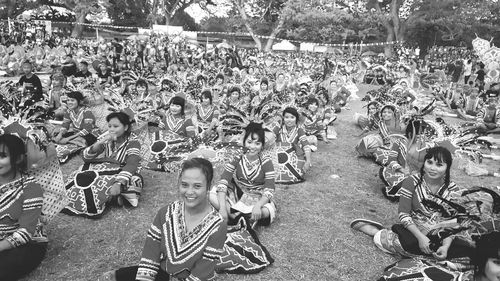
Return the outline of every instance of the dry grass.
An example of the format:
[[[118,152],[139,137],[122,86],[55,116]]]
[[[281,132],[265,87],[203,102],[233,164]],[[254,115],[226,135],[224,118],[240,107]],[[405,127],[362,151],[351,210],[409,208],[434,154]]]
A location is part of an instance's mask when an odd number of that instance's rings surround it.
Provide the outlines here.
[[[276,261],[271,267],[256,275],[221,275],[218,280],[376,280],[385,266],[391,264],[396,259],[377,250],[369,237],[353,231],[348,226],[352,219],[363,217],[379,221],[388,226],[396,222],[397,204],[391,203],[383,197],[380,189],[382,185],[378,177],[378,167],[369,160],[357,158],[353,148],[357,138],[352,135],[360,133],[352,123],[352,113],[362,111],[360,102],[352,103],[352,110],[341,113],[336,126],[340,138],[329,144],[321,144],[318,151],[313,154],[313,168],[305,183],[289,186],[278,186],[275,197],[279,208],[279,217],[271,227],[259,229],[261,241],[269,250]],[[176,200],[175,175],[144,171],[145,187],[139,208],[134,209],[113,207],[100,221],[60,215],[51,224],[49,230],[50,243],[48,253],[41,266],[25,280],[41,281],[50,280],[95,280],[104,272],[121,267],[138,263],[146,232],[157,210],[164,205]],[[474,184],[493,185],[495,178],[469,178],[459,171],[453,170],[453,179],[459,184],[470,186]],[[62,168],[68,173],[79,165],[79,160],[73,160]],[[333,174],[340,175],[338,179],[329,178]]]

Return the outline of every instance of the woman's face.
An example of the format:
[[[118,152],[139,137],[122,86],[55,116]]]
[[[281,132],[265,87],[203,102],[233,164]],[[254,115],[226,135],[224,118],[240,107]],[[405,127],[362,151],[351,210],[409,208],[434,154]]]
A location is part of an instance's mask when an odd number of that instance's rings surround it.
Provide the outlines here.
[[[368,114],[370,115],[374,115],[377,111],[377,107],[374,105],[370,105],[368,108]]]
[[[122,137],[128,129],[128,126],[121,123],[118,118],[112,118],[108,123],[108,132],[112,135],[116,137],[114,138]]]
[[[208,97],[204,96],[202,98],[202,105],[207,106],[211,104],[210,99]]]
[[[385,108],[382,112],[382,119],[386,121],[388,121],[392,120],[394,116],[394,112],[389,108]]]
[[[68,96],[67,100],[67,104],[68,108],[74,110],[78,108],[79,104],[78,105],[78,100],[73,98],[69,98]]]
[[[308,109],[312,112],[316,112],[318,108],[318,104],[317,104],[313,102],[314,103],[310,103],[308,106]]]
[[[296,125],[296,118],[293,114],[286,112],[283,117],[285,126],[290,127],[292,127]]]
[[[146,93],[146,89],[148,89],[143,85],[138,85],[137,84],[136,89],[138,93],[138,94],[142,95],[142,94]]]
[[[238,100],[239,98],[239,92],[237,91],[233,91],[230,96],[232,100]]]
[[[180,115],[182,110],[182,106],[180,105],[171,103],[169,107],[170,111],[173,115]]]
[[[0,147],[0,177],[9,177],[9,175],[13,173],[12,168],[10,154],[8,149],[6,145],[1,144]]]
[[[245,147],[249,149],[250,150],[246,153],[250,156],[254,156],[258,155],[261,151],[263,146],[262,142],[257,139],[259,139],[257,135],[255,134],[248,136],[244,144]]]
[[[484,275],[489,281],[500,281],[500,259],[498,258],[489,258],[485,264]]]
[[[192,168],[186,170],[182,172],[180,180],[179,193],[186,207],[195,208],[207,202],[208,186],[206,178],[201,169],[197,168]]]
[[[425,160],[424,165],[424,171],[425,173],[429,178],[434,180],[443,179],[446,173],[447,168],[447,164],[443,162],[440,162],[432,158],[430,159]]]
[[[266,91],[268,89],[268,85],[264,83],[261,83],[260,88],[262,91]]]

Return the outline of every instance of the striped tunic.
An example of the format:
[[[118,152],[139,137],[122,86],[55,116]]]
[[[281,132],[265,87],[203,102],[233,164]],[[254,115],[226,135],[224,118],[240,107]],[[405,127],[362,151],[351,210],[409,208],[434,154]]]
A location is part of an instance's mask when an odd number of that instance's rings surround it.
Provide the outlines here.
[[[441,199],[435,198],[424,179],[421,180],[421,175],[412,175],[404,180],[401,188],[399,192],[400,194],[398,213],[399,213],[399,218],[402,224],[406,227],[412,224],[416,224],[419,229],[423,230],[425,235],[428,229],[420,222],[422,217],[425,224],[436,220],[441,217],[439,212],[430,208],[423,203],[425,200],[432,201],[438,205],[445,206]],[[459,188],[457,186],[454,182],[450,182],[448,186],[442,185],[435,194],[445,199],[449,200],[452,194],[457,192]]]
[[[92,111],[87,108],[83,107],[76,112],[72,110],[68,110],[65,114],[63,118],[63,128],[71,132],[75,132],[80,136],[84,136],[88,134],[92,134],[97,135],[98,133],[98,129],[96,125],[96,119]]]
[[[191,119],[183,118],[185,117],[179,118],[174,117],[169,110],[165,117],[160,121],[159,128],[175,133],[184,137],[195,137],[195,128],[193,123]]]
[[[192,230],[188,232],[185,222],[184,213],[184,202],[177,201],[159,210],[148,232],[139,267],[135,280],[144,281],[150,281],[154,280],[160,269],[173,276],[181,272],[187,272],[188,277],[184,281],[214,280],[215,276],[215,267],[222,253],[226,237],[227,226],[218,212],[214,209]]]
[[[0,186],[0,240],[7,240],[12,246],[17,247],[27,244],[31,241],[36,229],[36,226],[40,217],[43,203],[43,192],[41,186],[31,177],[22,177],[18,179]]]
[[[276,126],[273,130],[273,132],[276,136],[276,143],[289,143],[295,146],[300,148],[305,151],[310,149],[309,144],[306,133],[305,133],[304,129],[296,126],[289,130],[284,126]]]

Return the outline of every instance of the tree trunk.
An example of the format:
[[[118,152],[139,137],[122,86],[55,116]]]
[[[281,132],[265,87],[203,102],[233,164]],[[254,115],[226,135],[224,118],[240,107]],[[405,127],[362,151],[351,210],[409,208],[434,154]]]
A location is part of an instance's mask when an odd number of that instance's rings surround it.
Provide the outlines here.
[[[386,44],[384,47],[384,52],[387,58],[392,57],[393,53],[393,45]],[[386,38],[386,42],[389,42],[394,41],[395,37],[394,33],[392,30],[388,30],[388,33]]]
[[[84,26],[80,24],[76,24],[73,29],[71,36],[71,37],[76,38],[80,37],[81,36],[83,32]],[[76,19],[76,23],[84,23],[87,14],[82,12],[83,13],[78,14]]]
[[[14,15],[16,7],[16,1],[14,0],[7,0],[7,17],[12,19],[16,15]]]
[[[285,17],[281,15],[279,19],[277,24],[271,33],[269,38],[264,49],[264,52],[269,52],[271,49],[274,42],[275,38],[279,33],[281,31],[285,21]]]
[[[247,30],[250,34],[256,44],[258,49],[262,51],[262,43],[259,37],[258,37],[254,34],[253,29],[250,24],[249,21],[248,17],[244,8],[244,5],[241,0],[235,0],[233,1],[239,12],[245,26]]]

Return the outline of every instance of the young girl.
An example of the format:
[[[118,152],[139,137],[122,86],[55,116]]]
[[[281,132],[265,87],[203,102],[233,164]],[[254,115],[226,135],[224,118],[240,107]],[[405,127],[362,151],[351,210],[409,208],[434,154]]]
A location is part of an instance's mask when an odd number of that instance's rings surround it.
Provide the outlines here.
[[[326,125],[324,116],[319,108],[319,101],[315,98],[309,98],[306,103],[306,109],[301,113],[305,117],[304,126],[305,131],[308,136],[308,140],[311,146],[311,150],[314,152],[317,148],[317,143],[319,139],[323,140],[324,142],[328,143],[329,141],[326,136]]]
[[[5,134],[0,136],[0,280],[7,280],[11,281],[19,279],[33,270],[40,264],[45,254],[47,246],[46,242],[36,242],[32,240],[38,222],[40,217],[43,203],[42,190],[41,186],[31,177],[26,176],[24,172],[26,164],[24,157],[26,152],[24,144],[22,140],[16,136]]]
[[[214,207],[218,209],[221,215],[226,219],[230,218],[233,219],[242,214],[250,217],[250,219],[263,225],[268,225],[274,220],[276,213],[276,206],[272,200],[275,188],[275,174],[273,164],[271,159],[267,157],[263,157],[261,153],[265,144],[265,131],[260,123],[251,123],[246,127],[243,141],[244,145],[248,150],[245,154],[228,163],[224,167],[224,171],[217,186],[214,186],[210,195],[210,201]]]
[[[178,183],[178,191],[180,199],[160,209],[155,217],[147,235],[139,266],[122,268],[116,271],[107,273],[102,280],[115,280],[119,281],[140,280],[148,281],[180,280],[215,280],[215,267],[219,261],[226,238],[227,226],[222,217],[209,203],[208,195],[213,177],[213,167],[209,160],[198,158],[192,158],[183,163]]]

